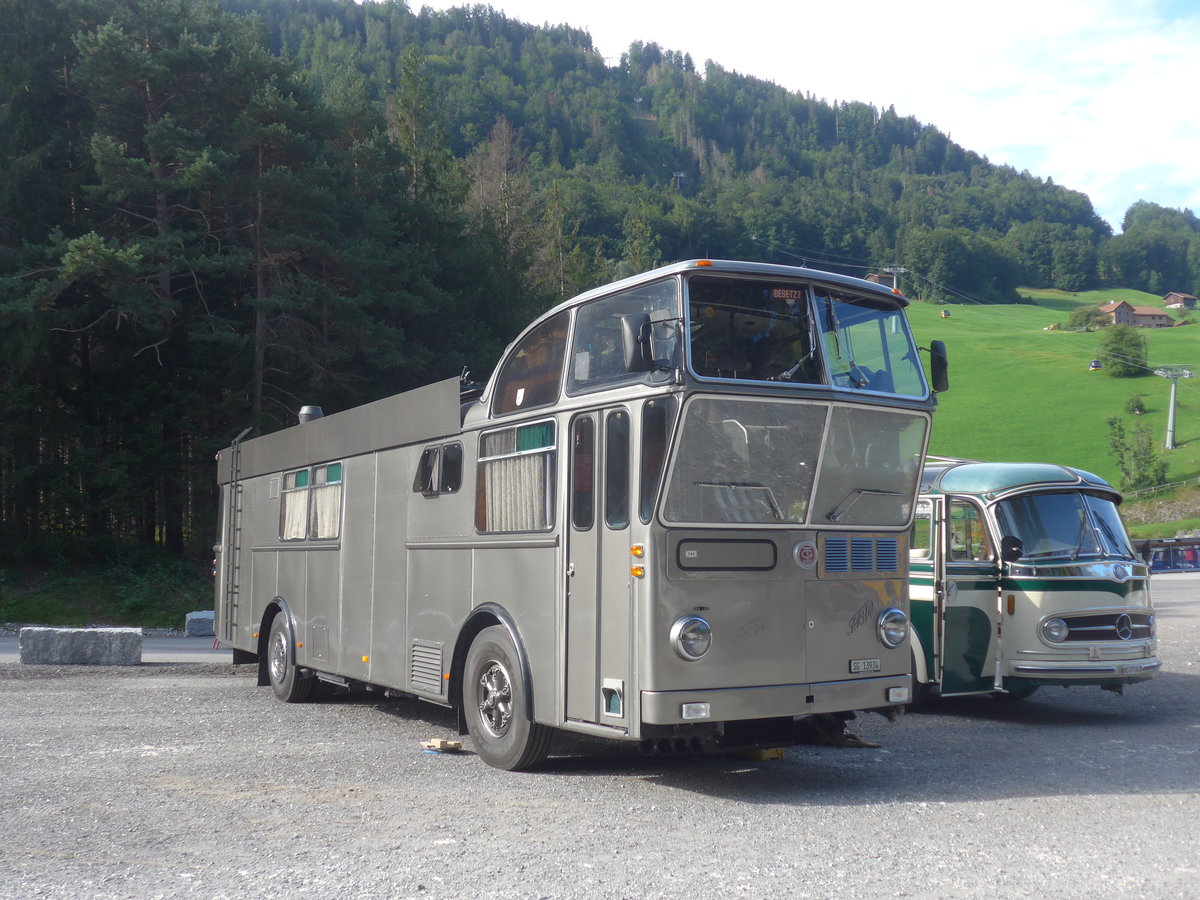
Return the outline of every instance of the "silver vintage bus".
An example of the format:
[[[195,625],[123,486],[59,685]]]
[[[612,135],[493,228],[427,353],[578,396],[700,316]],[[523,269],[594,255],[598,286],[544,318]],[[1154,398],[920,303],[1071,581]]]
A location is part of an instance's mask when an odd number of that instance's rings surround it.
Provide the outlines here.
[[[1159,668],[1149,565],[1135,553],[1116,509],[1122,496],[1102,478],[1078,469],[1042,463],[998,463],[934,458],[925,467],[910,547],[914,700],[918,703],[935,690],[944,696],[990,693],[1023,699],[1043,685],[1075,686],[1092,685],[1120,693],[1125,685],[1150,679]]]
[[[260,681],[288,702],[308,698],[315,679],[374,687],[452,707],[481,758],[500,769],[527,769],[544,760],[553,728],[640,742],[646,750],[707,751],[787,745],[801,715],[899,706],[909,701],[907,542],[937,385],[945,385],[945,348],[933,341],[928,382],[898,294],[873,283],[807,268],[694,259],[589,291],[544,313],[509,346],[484,389],[463,393],[455,378],[229,446],[218,458],[222,524],[216,569],[216,632],[241,661],[259,660]]]

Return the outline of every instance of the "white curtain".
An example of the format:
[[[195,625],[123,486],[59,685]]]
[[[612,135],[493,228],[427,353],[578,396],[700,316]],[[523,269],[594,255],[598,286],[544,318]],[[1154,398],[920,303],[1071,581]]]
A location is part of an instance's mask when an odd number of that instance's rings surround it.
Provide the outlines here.
[[[313,503],[313,529],[312,538],[317,539],[337,539],[340,533],[340,518],[342,487],[341,482],[312,489]]]
[[[283,512],[282,535],[284,540],[302,540],[307,536],[308,500],[309,491],[302,489],[283,493]]]
[[[486,465],[486,530],[493,532],[508,532],[544,530],[549,526],[546,518],[549,462],[547,454],[538,453],[489,461]]]

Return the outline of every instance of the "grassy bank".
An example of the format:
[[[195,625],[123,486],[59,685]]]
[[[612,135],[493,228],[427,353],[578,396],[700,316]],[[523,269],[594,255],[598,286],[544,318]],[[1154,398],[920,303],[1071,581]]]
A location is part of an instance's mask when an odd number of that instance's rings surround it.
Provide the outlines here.
[[[212,608],[212,580],[208,564],[140,555],[134,558],[101,565],[59,567],[49,570],[29,568],[0,569],[0,623],[74,627],[93,625],[183,629],[187,613]]]
[[[1088,371],[1088,363],[1097,356],[1102,332],[1071,332],[1046,328],[1066,323],[1075,309],[1122,299],[1134,305],[1162,307],[1158,296],[1125,290],[1078,293],[1024,290],[1025,303],[1009,305],[958,304],[945,307],[913,302],[908,312],[920,345],[937,338],[946,341],[951,363],[951,389],[940,397],[931,439],[931,454],[990,460],[1054,462],[1090,470],[1117,484],[1119,476],[1109,449],[1108,418],[1120,417],[1128,434],[1140,425],[1148,428],[1160,448],[1165,435],[1170,383],[1150,373],[1134,378],[1114,378],[1104,370]],[[1169,481],[1182,481],[1200,475],[1200,378],[1179,381],[1175,449],[1166,453]],[[1195,364],[1200,372],[1200,324],[1174,328],[1145,330],[1151,368],[1166,364]],[[1133,394],[1143,395],[1146,413],[1135,417],[1124,410]]]

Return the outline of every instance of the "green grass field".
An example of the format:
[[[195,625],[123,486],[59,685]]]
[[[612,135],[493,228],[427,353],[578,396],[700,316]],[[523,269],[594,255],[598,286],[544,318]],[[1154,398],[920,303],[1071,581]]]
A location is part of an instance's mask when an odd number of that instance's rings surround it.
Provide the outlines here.
[[[1101,332],[1046,331],[1046,326],[1066,324],[1075,309],[1124,299],[1136,306],[1162,307],[1161,297],[1130,290],[1072,293],[1022,289],[1028,302],[1011,305],[962,304],[943,306],[913,302],[908,313],[920,345],[939,338],[946,343],[950,360],[950,390],[939,397],[930,446],[930,454],[991,460],[1052,462],[1087,469],[1117,484],[1119,475],[1109,450],[1108,418],[1121,417],[1128,435],[1139,425],[1149,426],[1157,448],[1164,445],[1171,382],[1151,373],[1135,378],[1113,378],[1104,370],[1088,371],[1088,363],[1097,356]],[[1170,481],[1200,477],[1200,379],[1180,379],[1176,417],[1176,450],[1164,451]],[[1200,375],[1200,328],[1199,324],[1174,328],[1145,330],[1151,368],[1165,364],[1193,364]],[[1133,394],[1142,394],[1147,413],[1135,417],[1124,410]],[[942,309],[949,310],[950,318],[939,317]]]

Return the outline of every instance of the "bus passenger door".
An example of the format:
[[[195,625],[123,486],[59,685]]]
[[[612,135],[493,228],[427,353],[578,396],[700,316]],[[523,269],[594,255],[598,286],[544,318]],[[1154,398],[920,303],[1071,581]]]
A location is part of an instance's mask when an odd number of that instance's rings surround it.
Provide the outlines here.
[[[941,505],[936,566],[941,625],[941,641],[938,668],[942,696],[992,692],[994,683],[999,645],[998,561],[987,532],[982,509],[970,499],[946,497]]]
[[[627,727],[626,699],[631,657],[631,577],[629,571],[630,479],[631,464],[630,415],[623,407],[582,414],[573,419],[569,433],[571,461],[566,556],[566,604],[565,715],[568,720]]]

